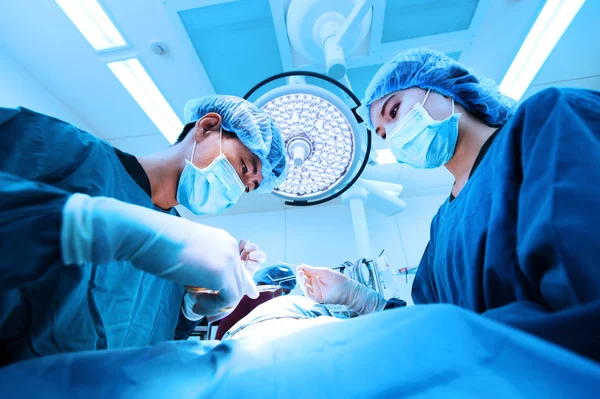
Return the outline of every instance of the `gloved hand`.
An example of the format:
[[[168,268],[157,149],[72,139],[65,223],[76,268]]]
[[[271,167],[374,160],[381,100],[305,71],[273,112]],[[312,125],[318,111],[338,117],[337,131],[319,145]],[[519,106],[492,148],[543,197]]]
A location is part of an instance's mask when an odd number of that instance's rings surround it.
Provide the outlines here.
[[[319,303],[328,304],[339,304],[344,305],[361,315],[383,310],[387,302],[379,293],[337,271],[328,268],[318,267],[313,267],[303,264],[298,267],[296,272],[297,280],[305,296]]]
[[[252,278],[242,265],[237,243],[226,231],[205,226],[177,217],[105,197],[92,197],[82,194],[73,194],[63,207],[63,222],[61,234],[61,247],[64,264],[79,264],[90,262],[101,264],[113,261],[129,261],[136,267],[149,273],[189,286],[206,288],[219,291],[219,295],[207,295],[199,307],[206,314],[212,314],[236,305],[246,292],[252,298],[258,298],[258,291]]]
[[[197,321],[207,316],[209,322],[214,322],[222,319],[233,312],[240,301],[229,307],[219,308],[218,305],[216,295],[202,294],[187,291],[184,296],[181,308],[182,313],[188,320]]]
[[[252,278],[257,270],[258,271],[267,259],[265,252],[260,251],[258,245],[252,242],[247,242],[244,240],[240,240],[239,245],[240,257],[243,262],[246,262],[245,266],[249,273]]]
[[[199,320],[206,315],[209,322],[214,322],[224,318],[233,312],[235,307],[215,314],[211,313],[207,313],[207,309],[211,309],[211,306],[207,306],[206,301],[210,301],[207,294],[199,294],[191,292],[186,292],[181,309],[186,318],[193,321]],[[264,252],[260,251],[258,245],[241,240],[238,245],[240,257],[248,275],[252,278],[254,274],[266,260],[266,256]]]

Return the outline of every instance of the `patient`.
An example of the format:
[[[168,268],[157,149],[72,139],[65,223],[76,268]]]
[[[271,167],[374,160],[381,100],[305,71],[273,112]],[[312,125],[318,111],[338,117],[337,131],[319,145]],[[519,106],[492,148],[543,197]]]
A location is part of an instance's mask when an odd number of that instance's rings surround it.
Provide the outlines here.
[[[340,319],[336,319],[332,312],[325,306],[302,296],[288,295],[275,298],[258,306],[238,322],[224,335],[223,340],[234,339],[255,338],[259,336],[266,341],[317,325],[342,321]],[[304,321],[299,323],[299,319]]]
[[[289,295],[296,286],[295,273],[290,267],[283,265],[273,265],[275,266],[266,267],[259,270],[255,273],[253,278],[257,286],[272,285],[278,285],[281,289],[283,295]]]

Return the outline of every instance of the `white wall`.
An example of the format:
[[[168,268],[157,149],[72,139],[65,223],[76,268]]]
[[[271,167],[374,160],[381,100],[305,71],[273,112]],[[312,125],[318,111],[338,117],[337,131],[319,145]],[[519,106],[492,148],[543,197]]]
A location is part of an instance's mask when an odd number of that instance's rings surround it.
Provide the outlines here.
[[[144,135],[118,138],[104,138],[113,146],[121,150],[137,156],[144,156],[156,153],[167,149],[170,145],[166,138],[161,134],[150,134]]]
[[[317,207],[297,208],[289,207],[282,211],[241,214],[237,215],[202,217],[197,222],[225,229],[238,239],[248,239],[257,243],[268,256],[267,266],[281,261],[295,264],[304,263],[317,266],[335,267],[347,260],[354,262],[358,257],[350,211],[346,205],[326,205]],[[377,255],[383,249],[388,264],[394,269],[418,266],[420,259],[429,239],[429,229],[431,220],[447,196],[442,194],[433,196],[404,198],[407,204],[406,210],[395,217],[388,217],[367,208],[367,217],[373,253]],[[401,297],[411,304],[410,291],[414,275],[410,275],[407,285],[405,276],[398,276],[394,279],[402,293]]]
[[[0,107],[14,108],[21,106],[58,118],[73,124],[82,129],[90,131],[90,127],[61,102],[51,93],[44,88],[41,84],[10,57],[4,50],[0,48]]]

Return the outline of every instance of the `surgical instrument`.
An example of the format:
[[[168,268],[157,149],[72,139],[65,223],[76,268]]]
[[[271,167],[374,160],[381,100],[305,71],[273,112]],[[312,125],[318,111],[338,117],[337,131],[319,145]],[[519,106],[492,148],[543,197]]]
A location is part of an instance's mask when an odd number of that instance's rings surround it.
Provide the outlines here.
[[[213,290],[206,288],[201,287],[185,286],[185,289],[189,292],[196,293],[194,294],[213,295],[219,295],[220,291],[218,290]],[[234,307],[228,307],[221,309],[221,312],[227,312],[234,309]],[[243,267],[245,268],[248,261],[248,254],[243,262]],[[243,249],[242,248],[242,253],[249,244],[251,242],[247,239],[246,242]]]

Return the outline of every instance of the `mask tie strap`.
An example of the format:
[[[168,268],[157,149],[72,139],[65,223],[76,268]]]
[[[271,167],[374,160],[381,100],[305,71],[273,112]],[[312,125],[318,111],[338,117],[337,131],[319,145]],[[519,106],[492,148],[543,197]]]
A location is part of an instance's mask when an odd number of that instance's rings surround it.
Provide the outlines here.
[[[222,125],[220,128],[220,137],[219,146],[220,154],[222,154]]]
[[[420,104],[423,106],[424,106],[429,94],[431,89],[428,89],[425,97],[422,103]]]
[[[193,165],[194,154],[197,142],[194,139],[194,141],[191,157],[191,162]]]
[[[451,98],[452,102],[452,115],[454,115],[455,111],[455,103],[453,98]]]

